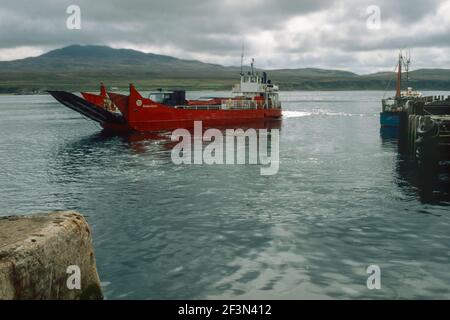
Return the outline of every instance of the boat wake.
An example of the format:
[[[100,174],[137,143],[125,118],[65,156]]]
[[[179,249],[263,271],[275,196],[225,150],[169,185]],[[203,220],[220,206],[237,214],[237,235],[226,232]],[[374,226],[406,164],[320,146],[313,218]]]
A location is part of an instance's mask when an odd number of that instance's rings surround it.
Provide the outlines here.
[[[354,117],[358,117],[377,116],[377,114],[362,114],[356,113],[336,112],[332,112],[327,110],[319,109],[315,109],[311,111],[292,111],[286,110],[282,112],[282,114],[283,118],[287,119],[288,118],[295,118],[309,116],[339,116]]]
[[[289,111],[287,110],[282,112],[282,117],[285,118],[295,118],[309,116],[313,115],[313,113],[312,112],[300,111]]]

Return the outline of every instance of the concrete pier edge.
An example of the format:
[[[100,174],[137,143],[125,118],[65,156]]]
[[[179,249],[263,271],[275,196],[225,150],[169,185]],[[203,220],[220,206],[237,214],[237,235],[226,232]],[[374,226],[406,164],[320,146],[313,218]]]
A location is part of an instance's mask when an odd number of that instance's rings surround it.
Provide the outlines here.
[[[44,214],[0,217],[0,299],[8,300],[17,299],[46,299],[50,300],[57,299],[67,300],[78,299],[103,299],[99,277],[97,271],[91,234],[91,230],[85,218],[79,213],[72,211],[61,211]]]

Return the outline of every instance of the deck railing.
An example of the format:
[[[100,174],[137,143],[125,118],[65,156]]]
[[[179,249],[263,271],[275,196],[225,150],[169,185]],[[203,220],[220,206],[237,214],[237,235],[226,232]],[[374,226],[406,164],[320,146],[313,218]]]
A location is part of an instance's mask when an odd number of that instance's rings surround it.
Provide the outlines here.
[[[186,106],[175,106],[176,109],[196,110],[217,110],[221,109],[221,105],[188,105]]]
[[[260,108],[265,108],[264,105],[253,100],[233,100],[222,100],[220,105],[214,104],[216,105],[195,105],[179,106],[175,106],[176,109],[195,110],[254,110]],[[281,109],[281,102],[276,102],[270,104],[269,109]]]

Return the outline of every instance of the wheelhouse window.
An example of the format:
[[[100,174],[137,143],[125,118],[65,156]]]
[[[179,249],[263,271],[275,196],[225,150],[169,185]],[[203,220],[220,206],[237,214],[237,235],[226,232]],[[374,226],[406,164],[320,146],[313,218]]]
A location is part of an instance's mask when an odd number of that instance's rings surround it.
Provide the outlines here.
[[[154,101],[159,103],[163,103],[168,100],[170,100],[171,96],[170,93],[156,92],[158,93],[151,93],[148,98]]]

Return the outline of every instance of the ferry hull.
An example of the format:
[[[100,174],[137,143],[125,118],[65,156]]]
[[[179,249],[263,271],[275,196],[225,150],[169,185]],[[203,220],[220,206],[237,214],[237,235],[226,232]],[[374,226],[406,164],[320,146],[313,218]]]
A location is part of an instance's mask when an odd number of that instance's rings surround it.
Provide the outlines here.
[[[270,118],[266,117],[258,118],[245,118],[223,119],[208,119],[206,120],[200,117],[199,119],[185,120],[156,121],[122,124],[115,124],[105,123],[100,125],[106,130],[116,132],[120,131],[125,132],[130,131],[145,132],[169,130],[173,130],[178,128],[193,129],[196,121],[201,121],[204,128],[232,128],[245,127],[258,129],[259,128],[266,128],[271,126],[271,123],[275,123],[282,120],[279,118]]]
[[[263,108],[247,110],[224,110],[215,105],[218,109],[209,109],[205,110],[176,108],[166,106],[141,97],[138,92],[132,88],[130,96],[120,95],[122,94],[109,93],[110,99],[124,115],[131,130],[144,132],[149,131],[182,128],[193,128],[195,121],[203,121],[203,126],[212,127],[220,127],[242,123],[243,124],[258,120],[265,120],[281,118],[281,109],[263,109]],[[106,124],[105,128],[111,128]]]
[[[48,91],[54,98],[69,108],[97,122],[107,131],[122,132],[127,132],[131,131],[144,132],[166,130],[171,130],[179,128],[184,128],[189,129],[194,128],[194,121],[202,121],[202,126],[206,128],[209,127],[221,128],[228,127],[248,127],[263,128],[267,126],[266,122],[279,119],[281,118],[281,109],[266,109],[262,108],[247,110],[225,110],[218,108],[221,106],[214,106],[218,109],[208,110],[184,109],[165,106],[141,97],[137,91],[132,91],[130,96],[108,93],[110,101],[120,110],[121,115],[110,112],[104,109],[101,103],[102,100],[93,95],[93,97],[83,94],[84,97],[93,101],[88,101],[69,92],[57,91]]]
[[[261,118],[257,119],[213,119],[205,120],[201,119],[195,120],[183,120],[146,122],[122,125],[110,124],[104,124],[100,125],[107,131],[112,132],[121,132],[125,133],[132,132],[142,132],[140,133],[150,132],[172,130],[180,128],[191,130],[194,129],[195,121],[201,121],[203,129],[212,128],[224,129],[249,128],[260,129],[275,128],[279,128],[281,123],[281,118]]]

